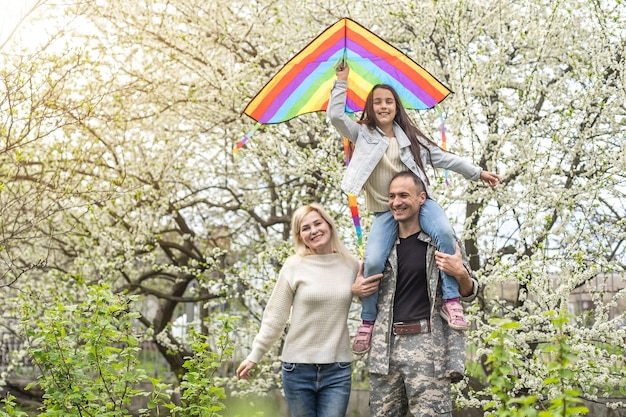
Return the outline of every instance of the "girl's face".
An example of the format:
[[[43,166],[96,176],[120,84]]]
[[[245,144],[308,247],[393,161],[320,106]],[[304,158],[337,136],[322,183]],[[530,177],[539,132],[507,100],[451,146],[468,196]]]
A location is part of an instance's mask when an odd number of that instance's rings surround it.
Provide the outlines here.
[[[378,88],[373,91],[373,108],[377,125],[381,128],[392,125],[396,114],[396,103],[392,92],[384,88]]]
[[[314,254],[328,254],[332,253],[331,234],[331,230],[329,224],[322,218],[318,212],[312,211],[303,217],[300,227],[299,234],[302,241],[309,249]]]

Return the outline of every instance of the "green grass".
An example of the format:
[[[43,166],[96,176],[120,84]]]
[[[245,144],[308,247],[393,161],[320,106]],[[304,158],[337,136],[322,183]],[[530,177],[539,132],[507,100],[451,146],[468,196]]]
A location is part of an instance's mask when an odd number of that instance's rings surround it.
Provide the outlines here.
[[[229,398],[223,401],[227,408],[219,413],[223,417],[251,417],[255,416],[274,417],[281,417],[283,413],[280,408],[278,399],[273,395],[269,395],[265,397],[253,397],[251,396],[243,398]]]

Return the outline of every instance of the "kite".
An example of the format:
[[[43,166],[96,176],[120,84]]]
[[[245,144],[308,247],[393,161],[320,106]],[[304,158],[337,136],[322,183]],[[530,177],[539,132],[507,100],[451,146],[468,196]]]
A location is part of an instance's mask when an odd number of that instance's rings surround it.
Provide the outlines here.
[[[342,18],[325,30],[285,64],[250,101],[243,112],[257,122],[254,126],[235,147],[233,151],[235,155],[261,125],[285,122],[301,115],[326,110],[333,84],[336,78],[335,67],[340,63],[347,63],[350,68],[345,112],[353,114],[362,111],[368,94],[376,84],[389,84],[397,91],[404,107],[408,109],[425,110],[435,107],[453,92],[404,53],[353,20],[348,18]],[[363,256],[362,235],[355,195],[349,195],[350,208],[357,233],[359,248]],[[446,141],[441,110],[437,108],[442,121],[442,138]],[[345,143],[346,163],[350,163]]]

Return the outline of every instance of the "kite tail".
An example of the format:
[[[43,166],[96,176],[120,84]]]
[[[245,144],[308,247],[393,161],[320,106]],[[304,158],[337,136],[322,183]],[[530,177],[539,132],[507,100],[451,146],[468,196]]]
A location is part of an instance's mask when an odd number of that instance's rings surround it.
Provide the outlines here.
[[[350,162],[354,149],[354,144],[344,137],[343,140],[344,147],[345,161],[345,165],[348,166]]]
[[[233,151],[233,155],[237,158],[241,158],[241,155],[238,154],[239,150],[244,147],[247,142],[250,138],[256,131],[261,125],[261,123],[256,123],[255,125],[242,139],[234,148]]]
[[[443,112],[440,106],[438,104],[434,106],[440,118],[441,128],[442,144],[442,148],[445,152],[447,149],[447,143],[445,129],[444,117]],[[449,185],[448,175],[448,171],[447,168],[444,172],[445,185]]]
[[[352,194],[348,194],[348,200],[351,213],[356,232],[359,251],[362,261],[364,258],[363,241],[361,224],[360,223],[360,219],[357,202],[356,195]]]
[[[357,237],[357,242],[362,261],[364,258],[363,239],[359,213],[358,208],[356,195],[348,193],[348,198],[349,206],[351,213]],[[344,137],[343,140],[345,158],[345,162],[346,168],[349,164],[354,150],[354,144]]]

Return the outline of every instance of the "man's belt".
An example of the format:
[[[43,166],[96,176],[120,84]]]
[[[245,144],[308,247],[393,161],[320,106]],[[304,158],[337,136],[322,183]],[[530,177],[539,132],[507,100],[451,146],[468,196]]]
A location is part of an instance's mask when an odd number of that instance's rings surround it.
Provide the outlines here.
[[[430,320],[426,319],[414,321],[408,322],[397,322],[393,324],[393,331],[395,335],[403,335],[418,334],[427,333],[431,332]]]

